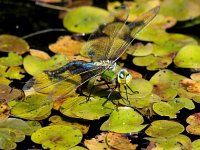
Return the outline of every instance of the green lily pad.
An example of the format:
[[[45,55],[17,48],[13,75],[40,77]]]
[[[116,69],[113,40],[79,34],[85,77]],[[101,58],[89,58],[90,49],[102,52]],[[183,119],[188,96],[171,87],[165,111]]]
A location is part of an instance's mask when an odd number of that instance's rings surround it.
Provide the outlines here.
[[[184,131],[184,126],[176,122],[167,120],[159,120],[152,122],[150,127],[145,131],[146,134],[153,137],[168,137],[177,135]]]
[[[144,138],[154,143],[155,145],[155,147],[153,148],[157,149],[155,148],[160,149],[167,149],[165,150],[172,149],[178,149],[176,150],[183,149],[191,149],[191,140],[189,139],[190,138],[184,135],[180,134],[175,136],[165,138],[161,137],[157,138]]]
[[[200,68],[200,59],[199,61],[200,55],[200,46],[194,45],[188,45],[184,47],[177,53],[177,54],[174,60],[175,65],[182,68]]]
[[[32,56],[29,55],[25,57],[23,63],[24,67],[26,71],[27,72],[31,75],[37,75],[43,71],[45,70],[54,69],[58,68],[58,67],[63,65],[67,63],[68,62],[65,56],[63,55],[55,55],[49,59],[47,60],[39,58],[40,57]]]
[[[33,133],[31,137],[31,140],[36,143],[41,144],[44,149],[55,149],[53,150],[67,149],[71,148],[75,146],[79,143],[80,143],[82,139],[82,135],[81,131],[75,128],[69,126],[61,125],[54,125],[50,126],[47,126],[40,129]]]
[[[87,133],[89,129],[89,125],[80,123],[71,119],[67,118],[60,117],[60,116],[55,115],[51,117],[50,116],[49,121],[51,121],[51,124],[49,125],[66,125],[74,127],[78,129],[84,134],[85,134]]]
[[[105,98],[95,97],[91,97],[88,103],[86,97],[82,96],[78,96],[80,97],[72,97],[66,100],[65,101],[62,105],[60,110],[64,115],[73,117],[86,119],[91,120],[93,120],[98,119],[111,113],[115,107],[110,101],[106,102],[108,100]],[[106,104],[103,106],[104,102]]]
[[[19,130],[6,128],[0,128],[0,149],[15,149],[17,146],[16,142],[20,142],[24,140],[25,138],[25,136],[23,132]]]
[[[109,16],[109,12],[103,9],[95,7],[87,6],[81,6],[83,7],[79,7],[72,10],[66,14],[63,20],[64,27],[68,29],[70,31],[80,33],[91,33],[95,31],[98,27],[100,24],[108,22],[113,20],[113,18],[110,20],[104,20]]]
[[[7,118],[9,119],[1,120],[0,121],[0,129],[5,128],[13,129],[22,131],[25,135],[31,135],[34,131],[31,125],[31,124],[28,123],[20,119],[14,118]],[[36,126],[40,126],[40,124],[36,123],[39,124]]]
[[[0,64],[6,66],[12,67],[13,66],[18,66],[22,64],[22,57],[14,53],[10,52],[8,55],[8,57],[1,57],[0,60]]]
[[[12,35],[8,35],[4,34],[5,35],[0,35],[0,51],[7,52],[14,52],[20,54],[22,54],[28,51],[29,50],[29,46],[27,42],[20,38]]]
[[[48,117],[53,106],[52,102],[49,101],[47,96],[45,95],[39,94],[35,94],[33,95],[27,96],[25,100],[21,102],[17,102],[14,106],[12,106],[11,110],[11,114],[18,117],[26,119],[35,120],[41,120],[47,117]]]
[[[178,110],[177,110],[172,106],[166,102],[161,102],[157,103],[154,103],[153,105],[153,109],[155,112],[156,113],[161,116],[169,116],[171,118],[176,118],[176,113],[178,113]]]
[[[132,81],[128,83],[129,89],[127,86],[125,90],[125,88],[124,86],[120,86],[120,93],[122,96],[122,97],[126,98],[126,94],[128,94],[128,98],[131,102],[131,99],[139,98],[143,98],[150,94],[151,93],[153,88],[152,84],[148,81],[144,79],[135,78],[131,80]],[[126,90],[127,89],[127,92]]]
[[[198,17],[200,14],[200,8],[199,1],[197,0],[189,0],[191,1],[183,0],[176,1],[170,0],[164,0],[161,4],[161,8],[160,13],[163,14],[167,16],[171,16],[175,17],[178,21],[188,20],[192,18]],[[183,13],[180,13],[181,12]]]
[[[137,112],[133,109],[129,107],[119,107],[118,110],[114,110],[107,121],[103,123],[100,129],[100,130],[107,131],[112,131],[120,133],[138,132],[140,131],[148,125],[141,125],[143,122],[144,121],[142,116]]]
[[[192,142],[192,150],[198,150],[200,146],[200,139],[198,139]]]
[[[136,56],[146,56],[151,54],[153,50],[153,45],[150,43],[149,43],[145,45],[144,45],[140,43],[136,43],[138,44],[134,44],[133,46],[130,46],[126,52],[131,55]]]
[[[150,81],[154,86],[153,93],[157,94],[158,95],[164,100],[171,100],[175,98],[178,93],[179,88],[181,87],[180,85],[180,81],[186,77],[177,74],[169,70],[165,69],[166,70],[161,70],[154,75],[150,80]],[[184,97],[183,95],[182,97]]]

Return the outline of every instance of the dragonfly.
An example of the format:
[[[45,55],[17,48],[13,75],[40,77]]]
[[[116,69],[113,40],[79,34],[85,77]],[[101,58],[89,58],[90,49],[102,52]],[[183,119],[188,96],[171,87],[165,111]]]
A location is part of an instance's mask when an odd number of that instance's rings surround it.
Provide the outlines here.
[[[35,91],[39,92],[47,88],[52,87],[52,89],[48,94],[51,100],[56,100],[65,98],[73,91],[89,81],[91,79],[100,76],[108,83],[113,83],[116,85],[112,91],[121,85],[127,86],[126,85],[132,78],[131,74],[124,68],[119,67],[116,62],[122,55],[131,44],[138,34],[155,18],[159,11],[160,6],[157,6],[144,13],[137,18],[132,22],[127,24],[127,20],[129,15],[129,8],[126,6],[122,6],[118,9],[117,13],[112,13],[120,21],[111,23],[100,25],[98,29],[94,33],[90,35],[88,42],[84,45],[85,53],[91,58],[90,62],[82,60],[77,60],[69,62],[62,66],[56,69],[52,70],[45,70],[44,72],[52,82],[48,83],[42,83],[43,79],[38,79],[41,81],[39,82],[35,79],[31,79],[24,87],[23,89],[27,89],[31,84]],[[126,20],[123,23],[120,19]],[[112,94],[110,92],[109,96]],[[112,74],[112,76],[109,75]]]

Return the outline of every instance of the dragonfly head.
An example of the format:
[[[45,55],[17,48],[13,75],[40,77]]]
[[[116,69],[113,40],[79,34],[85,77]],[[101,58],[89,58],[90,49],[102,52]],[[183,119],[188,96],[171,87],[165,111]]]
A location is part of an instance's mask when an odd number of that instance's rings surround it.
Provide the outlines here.
[[[130,73],[125,69],[121,69],[118,74],[117,80],[119,84],[125,84],[129,83],[132,79],[132,77]]]

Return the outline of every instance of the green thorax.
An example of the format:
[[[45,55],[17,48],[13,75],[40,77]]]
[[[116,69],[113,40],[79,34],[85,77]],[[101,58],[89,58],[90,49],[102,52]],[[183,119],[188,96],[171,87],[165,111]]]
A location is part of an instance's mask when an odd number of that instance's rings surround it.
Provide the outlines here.
[[[117,65],[111,69],[108,69],[102,73],[101,77],[105,80],[109,82],[113,82],[117,77],[118,74],[121,69],[121,67]]]

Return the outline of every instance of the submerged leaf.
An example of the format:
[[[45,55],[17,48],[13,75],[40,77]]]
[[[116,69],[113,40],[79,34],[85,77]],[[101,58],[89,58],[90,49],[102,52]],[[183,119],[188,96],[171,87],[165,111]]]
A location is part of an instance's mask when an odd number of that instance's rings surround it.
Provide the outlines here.
[[[61,125],[53,125],[51,126],[47,126],[40,129],[33,133],[31,137],[31,140],[36,143],[41,144],[44,149],[55,149],[53,150],[67,149],[71,148],[75,146],[82,141],[82,136],[81,131],[75,128],[69,126]]]

